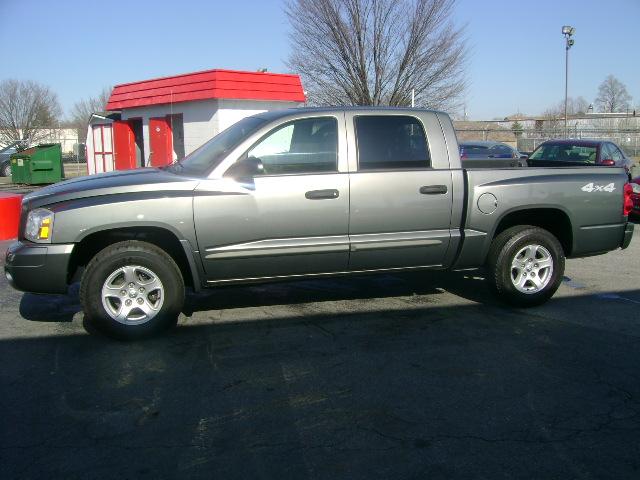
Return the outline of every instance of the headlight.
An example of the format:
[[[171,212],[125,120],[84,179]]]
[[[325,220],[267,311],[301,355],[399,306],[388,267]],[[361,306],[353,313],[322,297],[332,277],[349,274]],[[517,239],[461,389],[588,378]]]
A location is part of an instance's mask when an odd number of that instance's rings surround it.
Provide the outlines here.
[[[54,213],[46,209],[39,208],[30,211],[28,215],[24,234],[25,238],[33,242],[50,243],[52,233],[54,217]]]

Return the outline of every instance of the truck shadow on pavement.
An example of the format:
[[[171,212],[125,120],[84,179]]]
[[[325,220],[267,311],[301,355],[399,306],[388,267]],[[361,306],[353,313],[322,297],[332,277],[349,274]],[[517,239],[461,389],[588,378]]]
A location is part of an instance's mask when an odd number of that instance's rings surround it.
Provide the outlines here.
[[[341,277],[240,286],[227,286],[204,290],[198,293],[188,290],[183,311],[187,316],[200,311],[253,307],[264,307],[276,305],[292,305],[316,302],[380,299],[392,297],[439,294],[445,290],[472,301],[489,305],[500,305],[490,293],[480,272],[412,272],[400,274],[369,275],[354,277]],[[82,310],[78,296],[80,284],[74,283],[70,287],[67,295],[44,295],[24,293],[20,301],[19,310],[21,316],[27,320],[39,322],[70,322]]]
[[[248,319],[181,326],[163,336],[136,343],[124,343],[82,334],[78,326],[68,324],[51,336],[0,340],[2,408],[9,414],[0,430],[3,478],[292,478],[368,479],[373,478],[636,478],[640,464],[640,400],[638,328],[623,333],[542,316],[542,309],[516,310],[483,304],[443,305],[428,300],[421,304],[397,301],[365,312],[312,313],[267,316],[258,308]],[[422,294],[437,292],[436,286],[417,280],[351,279],[336,286],[303,283],[287,295],[288,303],[351,298],[353,302],[392,294],[404,298],[420,286]],[[227,308],[279,303],[281,286],[231,288],[217,299]],[[551,304],[578,317],[593,309],[593,296],[552,299]],[[602,300],[612,318],[624,318],[638,309],[636,304]],[[476,279],[453,276],[450,281],[481,291]],[[637,299],[640,291],[610,293],[621,297]],[[208,298],[199,307],[210,307]]]
[[[281,305],[292,305],[317,302],[382,299],[393,297],[400,297],[441,294],[446,290],[464,298],[478,302],[494,305],[497,301],[491,295],[479,274],[464,274],[453,272],[410,272],[412,273],[370,275],[351,277],[337,277],[329,279],[318,279],[290,282],[282,282],[249,286],[227,286],[188,295],[184,308],[187,313],[201,311],[224,309]]]

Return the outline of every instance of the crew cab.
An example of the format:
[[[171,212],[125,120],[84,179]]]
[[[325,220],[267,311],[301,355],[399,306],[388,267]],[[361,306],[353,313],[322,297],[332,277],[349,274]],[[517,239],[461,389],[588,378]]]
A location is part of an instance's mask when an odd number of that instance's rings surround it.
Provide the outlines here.
[[[551,297],[561,283],[566,257],[582,257],[628,247],[634,228],[627,220],[631,195],[624,169],[589,168],[463,169],[452,121],[445,113],[418,109],[354,108],[305,108],[262,113],[239,121],[172,166],[108,173],[65,181],[29,194],[23,198],[19,239],[6,253],[5,273],[13,287],[30,292],[64,293],[71,282],[80,277],[80,297],[86,319],[105,332],[123,338],[138,338],[172,326],[183,306],[186,285],[196,289],[241,283],[421,269],[459,270],[486,267],[489,285],[506,301],[519,306],[538,305]]]

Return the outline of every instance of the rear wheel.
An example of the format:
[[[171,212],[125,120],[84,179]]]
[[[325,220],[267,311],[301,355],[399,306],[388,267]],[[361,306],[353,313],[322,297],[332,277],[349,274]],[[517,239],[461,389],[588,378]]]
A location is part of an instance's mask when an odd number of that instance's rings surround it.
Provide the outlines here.
[[[0,167],[0,176],[8,177],[11,176],[11,167],[10,162],[6,162],[5,164]]]
[[[563,278],[565,263],[564,253],[560,242],[549,232],[541,228],[530,226],[517,226],[506,230],[495,238],[490,249],[487,262],[490,284],[493,290],[504,300],[513,305],[523,307],[539,305],[547,301],[557,290]]]
[[[80,298],[87,321],[93,326],[107,334],[122,339],[136,339],[154,334],[175,324],[184,302],[184,283],[180,270],[171,257],[154,245],[139,241],[123,241],[110,246],[98,253],[87,266],[81,282]]]

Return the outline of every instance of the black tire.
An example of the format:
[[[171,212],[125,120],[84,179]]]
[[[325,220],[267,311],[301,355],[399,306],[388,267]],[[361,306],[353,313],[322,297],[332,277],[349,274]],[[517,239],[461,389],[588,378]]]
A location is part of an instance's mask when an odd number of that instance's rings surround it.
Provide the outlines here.
[[[11,166],[9,162],[7,162],[0,167],[0,176],[7,177],[11,176]]]
[[[152,244],[140,241],[131,240],[116,243],[104,249],[94,256],[87,266],[81,280],[80,293],[80,300],[84,310],[85,318],[89,325],[112,337],[125,340],[131,340],[150,336],[175,325],[184,303],[185,293],[184,282],[180,270],[172,258],[160,248]],[[138,294],[134,287],[130,293],[128,285],[121,287],[126,293],[121,300],[114,296],[112,300],[105,300],[109,306],[117,305],[118,299],[122,302],[138,300],[134,295],[142,297],[153,295],[156,307],[151,318],[134,319],[131,324],[129,318],[118,321],[110,315],[103,301],[103,288],[107,286],[107,280],[113,278],[120,280],[116,275],[119,270],[126,268],[137,273],[150,272],[162,285],[153,293]],[[135,313],[145,315],[140,309]],[[122,280],[126,282],[123,272]],[[118,308],[111,307],[112,312]],[[132,309],[137,308],[134,302]]]
[[[514,306],[523,307],[529,307],[539,305],[550,299],[559,287],[564,274],[565,264],[565,258],[562,246],[556,237],[546,230],[538,227],[525,225],[510,228],[499,234],[493,241],[487,258],[488,280],[491,288],[499,298]],[[516,262],[516,255],[531,245],[542,246],[541,252],[548,253],[552,260],[550,271],[541,269],[543,275],[538,275],[538,281],[542,282],[541,289],[534,285],[532,280],[527,280],[525,275],[518,277],[520,264],[513,269],[512,265]],[[518,287],[514,284],[523,276],[526,283]],[[520,272],[536,275],[537,271],[527,272],[527,266]],[[518,261],[524,266],[527,262],[523,259]],[[523,293],[524,289],[532,289]]]

